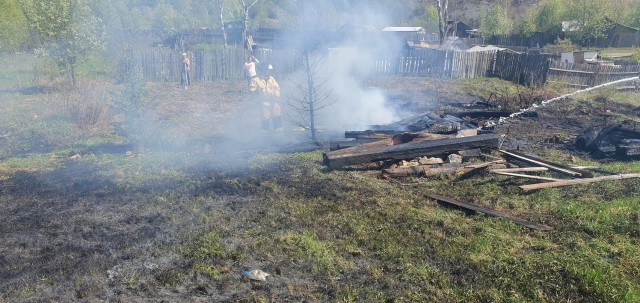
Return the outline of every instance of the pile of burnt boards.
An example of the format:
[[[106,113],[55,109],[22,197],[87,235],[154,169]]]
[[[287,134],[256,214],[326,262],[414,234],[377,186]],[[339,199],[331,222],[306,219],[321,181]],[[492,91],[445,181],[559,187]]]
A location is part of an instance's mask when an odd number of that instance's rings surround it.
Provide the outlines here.
[[[598,158],[612,157],[621,158],[636,158],[640,157],[640,133],[634,129],[630,129],[626,128],[621,125],[615,125],[606,127],[592,127],[587,129],[576,138],[575,144],[576,148],[590,152],[593,157]]]

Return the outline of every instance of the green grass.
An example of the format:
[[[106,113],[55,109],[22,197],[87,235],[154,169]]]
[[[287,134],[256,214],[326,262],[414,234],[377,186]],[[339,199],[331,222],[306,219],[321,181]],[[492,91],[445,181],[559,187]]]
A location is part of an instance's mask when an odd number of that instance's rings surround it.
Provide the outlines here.
[[[262,182],[268,182],[260,222],[246,226],[252,240],[252,250],[245,258],[266,258],[295,277],[311,276],[330,285],[338,295],[330,300],[342,302],[381,301],[393,299],[398,302],[432,301],[469,302],[550,302],[584,300],[588,298],[605,301],[632,302],[637,300],[640,266],[636,262],[640,257],[635,238],[640,232],[634,224],[638,217],[638,189],[628,190],[629,182],[612,182],[593,185],[585,192],[585,188],[548,189],[525,195],[515,188],[504,188],[475,179],[458,182],[451,179],[435,180],[420,188],[410,188],[348,172],[317,173],[324,170],[317,154],[276,156],[285,174],[290,175],[297,182],[322,184],[322,189],[310,198],[296,186],[268,178]],[[554,226],[557,230],[550,232],[532,231],[510,222],[483,215],[469,215],[459,210],[445,208],[424,196],[429,193],[440,193],[496,208]],[[349,278],[346,283],[330,283],[336,277]],[[295,167],[305,167],[303,172]]]
[[[214,287],[242,287],[239,275],[243,267],[256,266],[272,274],[269,284],[250,284],[240,302],[308,301],[323,302],[640,302],[640,202],[640,181],[632,179],[546,189],[524,194],[518,187],[526,181],[500,176],[482,174],[469,178],[444,177],[404,179],[410,186],[368,176],[357,171],[329,170],[321,164],[321,152],[290,154],[257,154],[241,173],[221,172],[202,173],[202,169],[222,164],[214,158],[197,158],[187,152],[136,151],[132,154],[83,154],[81,159],[71,160],[68,156],[105,144],[126,144],[128,139],[105,130],[87,134],[46,103],[46,98],[34,98],[19,101],[9,98],[1,100],[7,115],[0,115],[0,130],[11,132],[11,144],[0,145],[0,183],[20,172],[38,174],[55,172],[72,163],[85,165],[97,176],[113,182],[115,189],[134,194],[140,205],[163,214],[176,229],[181,222],[171,210],[179,209],[187,212],[197,229],[181,230],[183,237],[169,248],[162,247],[159,253],[176,254],[178,262],[146,272],[128,273],[114,282],[137,288],[144,283],[155,291],[170,291],[192,286],[193,280]],[[429,194],[438,194],[487,207],[553,227],[550,232],[532,230],[502,219],[446,207],[429,198]],[[640,161],[598,163],[545,149],[539,153],[544,158],[577,165],[598,165],[604,170],[627,173],[640,171]],[[517,93],[520,88],[495,80],[464,80],[460,90],[487,98],[492,91]],[[179,140],[180,132],[168,132],[172,125],[168,122],[153,131],[164,144]],[[608,97],[615,106],[634,107],[634,95],[613,93]],[[575,97],[571,106],[594,111],[593,94]],[[31,298],[39,292],[35,287],[16,288],[9,298]],[[0,77],[11,77],[6,70]]]

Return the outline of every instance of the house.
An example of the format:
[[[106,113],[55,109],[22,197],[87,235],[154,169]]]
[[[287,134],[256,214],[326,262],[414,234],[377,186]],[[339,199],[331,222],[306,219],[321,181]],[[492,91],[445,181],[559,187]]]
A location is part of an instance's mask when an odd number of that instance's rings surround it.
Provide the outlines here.
[[[600,38],[596,40],[596,45],[603,47],[631,47],[640,46],[640,34],[639,29],[623,25],[613,21],[607,18],[607,19],[612,25],[609,29],[605,31],[605,38]]]
[[[476,30],[464,23],[459,21],[455,21],[449,20],[451,21],[447,21],[447,36],[451,36],[460,37],[466,38],[474,36],[475,33],[477,33],[477,30]]]

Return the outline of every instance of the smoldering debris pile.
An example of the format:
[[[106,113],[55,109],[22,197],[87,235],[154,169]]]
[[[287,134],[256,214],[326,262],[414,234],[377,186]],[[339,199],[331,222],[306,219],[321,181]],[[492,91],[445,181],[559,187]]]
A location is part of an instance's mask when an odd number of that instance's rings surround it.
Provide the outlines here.
[[[413,175],[427,175],[443,173],[451,173],[462,170],[472,158],[480,157],[483,152],[498,148],[501,137],[494,134],[489,130],[473,124],[469,121],[452,115],[440,115],[433,113],[426,113],[395,122],[391,124],[372,126],[370,130],[345,132],[345,140],[335,142],[330,146],[331,151],[324,154],[324,164],[331,168],[359,165],[373,167],[377,165],[383,168],[383,172],[388,176]]]
[[[640,156],[640,133],[634,129],[629,129],[625,128],[621,125],[615,125],[606,127],[594,127],[586,129],[583,133],[576,138],[575,144],[576,148],[590,152],[596,158],[612,157],[623,158],[636,158]]]
[[[410,176],[430,177],[436,175],[465,175],[475,172],[483,171],[511,178],[515,177],[542,181],[542,183],[520,185],[521,190],[528,191],[545,188],[584,184],[608,180],[614,180],[640,177],[640,173],[622,174],[602,170],[597,167],[579,167],[546,161],[534,156],[523,154],[517,151],[500,149],[502,136],[492,133],[478,134],[478,128],[468,128],[464,124],[430,127],[435,124],[423,122],[427,119],[417,119],[421,125],[428,126],[420,131],[410,132],[390,129],[382,130],[370,130],[359,132],[357,138],[368,142],[360,142],[349,147],[332,145],[333,150],[323,153],[323,161],[326,166],[335,169],[349,167],[367,171],[386,178],[394,178]],[[617,142],[614,149],[619,153],[623,152],[627,155],[640,155],[640,137],[624,138],[613,136],[616,132],[629,135],[629,131],[622,131],[618,128],[613,128],[597,132],[583,139],[582,145],[590,146],[606,137],[618,138],[608,143]],[[442,119],[443,123],[451,123],[451,119]],[[494,152],[498,152],[501,156],[496,156]],[[347,132],[352,135],[357,132]]]

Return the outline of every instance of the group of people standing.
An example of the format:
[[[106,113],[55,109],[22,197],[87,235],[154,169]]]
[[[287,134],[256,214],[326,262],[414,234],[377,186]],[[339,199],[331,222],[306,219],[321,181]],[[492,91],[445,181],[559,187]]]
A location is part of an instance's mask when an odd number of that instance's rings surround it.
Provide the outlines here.
[[[262,103],[261,123],[263,130],[268,131],[272,129],[278,131],[282,131],[283,127],[282,120],[282,111],[280,103],[280,88],[278,83],[273,76],[273,67],[270,63],[267,67],[266,78],[264,79],[260,78],[257,73],[257,65],[259,62],[255,57],[250,56],[245,64],[245,68],[249,79],[249,89],[251,93],[257,101]]]
[[[265,79],[260,78],[257,73],[257,64],[260,62],[254,57],[250,55],[245,65],[246,72],[249,78],[249,90],[253,98],[256,102],[261,103],[261,122],[262,128],[266,131],[272,130],[283,131],[282,111],[280,101],[280,87],[273,75],[273,67],[270,63],[267,67]],[[191,82],[190,75],[191,63],[187,53],[182,53],[182,60],[181,83],[186,91]]]

